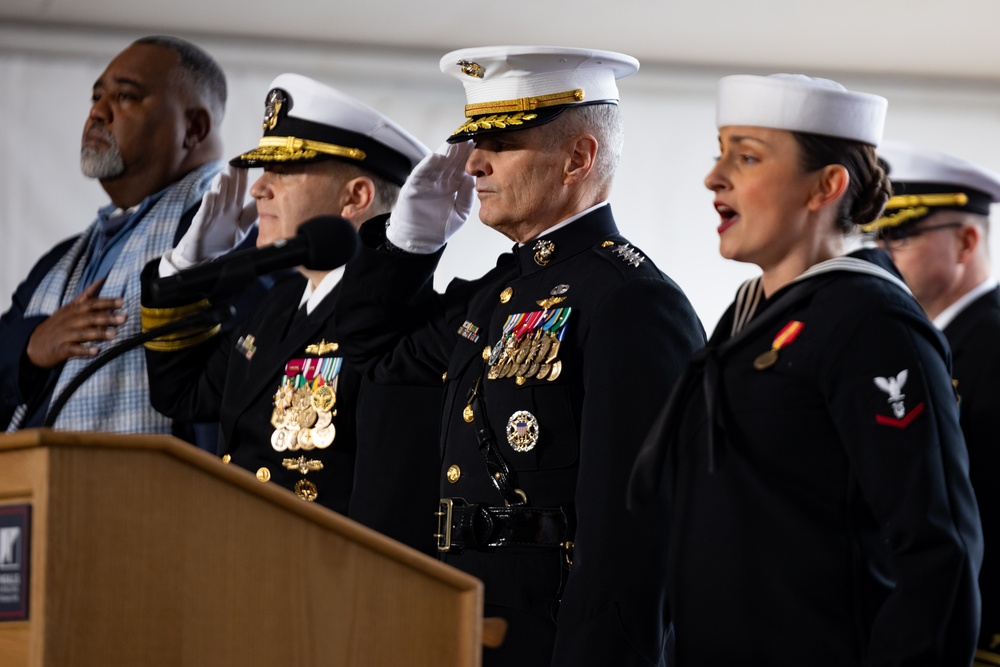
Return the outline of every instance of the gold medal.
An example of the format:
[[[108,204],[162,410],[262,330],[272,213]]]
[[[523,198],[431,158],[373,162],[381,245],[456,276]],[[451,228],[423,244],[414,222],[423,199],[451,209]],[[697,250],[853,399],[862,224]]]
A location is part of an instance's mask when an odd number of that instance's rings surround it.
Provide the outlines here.
[[[299,429],[297,427],[294,429],[284,429],[288,435],[286,438],[287,450],[292,451],[296,451],[299,449],[298,440]]]
[[[548,375],[548,381],[553,381],[557,379],[561,373],[562,367],[561,360],[556,360],[552,365],[551,370]]]
[[[333,414],[330,412],[319,412],[316,423],[314,426],[315,429],[319,429],[328,426],[332,423]]]
[[[316,388],[312,393],[311,400],[311,404],[314,409],[320,412],[329,412],[335,404],[336,400],[336,396],[334,390],[328,385],[323,385]]]
[[[294,490],[297,495],[304,500],[311,502],[315,501],[318,497],[318,490],[315,484],[307,480],[303,479],[297,482]]]
[[[298,433],[297,438],[297,442],[300,448],[306,451],[314,449],[315,445],[312,439],[313,429],[309,428],[303,428]]]
[[[316,424],[318,417],[317,412],[311,407],[299,411],[297,419],[297,422],[300,428],[307,429]]]
[[[535,377],[540,380],[544,380],[550,371],[551,369],[551,364],[547,363],[540,364],[540,365]]]
[[[778,333],[772,342],[771,349],[759,355],[753,362],[753,367],[759,371],[764,371],[772,367],[777,363],[779,356],[779,350],[793,342],[804,328],[804,323],[794,320],[787,323]]]
[[[757,370],[761,371],[769,369],[778,361],[779,355],[778,350],[773,348],[756,357],[753,363],[753,367]]]
[[[537,419],[529,412],[521,410],[514,413],[508,421],[506,431],[508,442],[516,452],[526,452],[531,450],[537,445],[539,438],[539,425]]]
[[[335,428],[333,424],[331,424],[325,427],[313,429],[311,433],[311,442],[316,448],[325,449],[331,445],[335,438]]]
[[[281,428],[284,424],[284,410],[276,407],[272,412],[270,423],[276,428]]]

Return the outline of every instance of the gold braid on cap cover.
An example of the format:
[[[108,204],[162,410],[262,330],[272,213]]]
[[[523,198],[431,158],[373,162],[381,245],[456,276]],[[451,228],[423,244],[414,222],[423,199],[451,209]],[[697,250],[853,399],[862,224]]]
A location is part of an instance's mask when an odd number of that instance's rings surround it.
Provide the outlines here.
[[[584,101],[585,93],[583,89],[560,92],[546,95],[472,104],[466,104],[465,109],[465,114],[467,118],[485,114],[498,114],[533,110],[539,108],[561,105]]]
[[[467,122],[452,133],[452,135],[491,129],[505,129],[508,125],[517,126],[537,118],[537,114],[524,113],[540,108],[565,105],[581,102],[585,99],[585,92],[582,88],[547,95],[479,103],[466,105],[465,114],[467,118],[481,117]]]
[[[324,154],[361,161],[365,160],[367,156],[364,150],[310,140],[291,137],[266,136],[261,138],[257,149],[242,155],[237,159],[244,160],[255,160],[279,162],[314,158],[319,154]]]
[[[954,193],[909,195],[898,195],[889,199],[885,207],[886,211],[895,211],[892,213],[884,216],[873,222],[861,227],[863,232],[871,232],[887,228],[896,227],[908,221],[928,215],[931,207],[946,207],[965,206],[968,202],[968,196],[964,193]]]

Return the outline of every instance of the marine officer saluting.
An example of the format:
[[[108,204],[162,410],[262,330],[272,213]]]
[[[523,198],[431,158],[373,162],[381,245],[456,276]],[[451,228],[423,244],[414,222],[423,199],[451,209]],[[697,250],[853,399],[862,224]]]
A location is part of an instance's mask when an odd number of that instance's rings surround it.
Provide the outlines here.
[[[638,61],[623,54],[575,48],[505,46],[457,50],[442,57],[441,69],[465,84],[467,118],[440,151],[421,162],[407,182],[391,217],[371,220],[362,227],[363,250],[347,269],[336,322],[345,356],[372,364],[376,380],[420,380],[445,385],[437,544],[445,561],[485,581],[486,615],[504,618],[510,624],[502,647],[484,652],[486,665],[644,665],[661,663],[668,622],[662,612],[664,561],[660,536],[646,530],[648,517],[627,513],[625,503],[628,473],[652,419],[686,360],[704,341],[702,327],[685,295],[646,255],[619,232],[608,200],[624,137],[616,79],[636,73]],[[407,319],[394,315],[432,275],[444,243],[469,215],[474,188],[480,199],[480,220],[516,243],[491,270],[475,281],[454,281],[436,304]]]

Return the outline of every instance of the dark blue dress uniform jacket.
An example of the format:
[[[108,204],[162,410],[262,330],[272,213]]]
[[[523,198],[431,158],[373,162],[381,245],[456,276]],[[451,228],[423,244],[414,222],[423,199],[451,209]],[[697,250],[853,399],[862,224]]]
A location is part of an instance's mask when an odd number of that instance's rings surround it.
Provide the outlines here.
[[[487,616],[504,616],[511,624],[502,648],[484,652],[485,664],[550,665],[661,665],[669,623],[663,613],[665,565],[662,539],[650,517],[630,514],[625,507],[627,478],[639,446],[684,364],[704,340],[703,329],[686,297],[674,283],[618,233],[609,206],[604,206],[541,238],[554,247],[547,265],[535,261],[536,241],[501,256],[495,268],[475,282],[454,281],[445,294],[412,321],[402,321],[395,314],[411,292],[430,281],[438,258],[379,250],[384,219],[370,220],[361,230],[367,248],[348,266],[336,320],[347,355],[372,363],[375,380],[439,382],[446,373],[439,477],[441,496],[502,507],[478,448],[475,427],[462,418],[469,392],[479,380],[486,413],[494,438],[533,508],[564,508],[575,517],[575,550],[557,615],[552,619],[560,588],[562,555],[557,548],[506,548],[444,557],[447,562],[484,580]],[[499,341],[508,316],[543,311],[541,302],[556,294],[565,298],[552,308],[571,308],[559,354],[563,369],[556,380],[529,378],[521,385],[514,377],[489,380],[484,351]],[[525,410],[538,420],[538,442],[529,452],[516,452],[508,442],[506,430],[513,414]]]
[[[982,537],[950,373],[948,346],[909,293],[885,279],[857,272],[833,271],[791,284],[772,296],[739,334],[730,338],[734,308],[725,314],[706,348],[689,368],[637,465],[636,480],[659,488],[670,540],[668,595],[675,628],[677,665],[928,665],[965,667],[972,661],[979,615],[977,577],[982,556]],[[776,364],[760,371],[753,364],[790,322],[803,323],[799,334],[779,350]],[[856,256],[896,272],[883,251],[863,249]]]
[[[990,664],[1000,664],[1000,486],[997,482],[997,474],[1000,469],[1000,288],[995,288],[972,302],[942,330],[952,349],[954,375],[960,400],[960,422],[969,452],[971,480],[978,499],[986,547],[985,558],[980,578],[983,607],[979,644],[980,658]]]
[[[186,350],[164,352],[145,350],[154,408],[175,419],[219,421],[221,430],[218,454],[231,456],[231,463],[256,473],[262,467],[270,472],[270,481],[293,491],[298,480],[307,479],[319,489],[316,502],[418,549],[434,552],[427,540],[436,527],[429,513],[436,500],[436,486],[429,479],[436,472],[437,410],[440,403],[440,388],[375,386],[363,381],[356,367],[344,362],[339,374],[333,444],[325,449],[275,451],[271,445],[273,398],[289,360],[318,356],[307,346],[338,341],[331,322],[337,299],[337,286],[309,315],[297,314],[306,279],[295,272],[280,279],[248,316],[225,334]],[[324,469],[303,474],[297,469],[285,469],[283,460],[302,457],[323,462]],[[156,262],[148,265],[143,277],[146,283],[155,275]],[[248,356],[247,338],[251,336],[253,351]],[[340,351],[322,353],[323,357],[339,356]],[[144,306],[156,306],[144,294]]]

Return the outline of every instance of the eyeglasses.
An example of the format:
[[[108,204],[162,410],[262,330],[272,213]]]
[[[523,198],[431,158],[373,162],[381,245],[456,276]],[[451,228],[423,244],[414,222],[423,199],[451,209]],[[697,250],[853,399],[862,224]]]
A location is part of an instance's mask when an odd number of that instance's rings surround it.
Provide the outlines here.
[[[906,246],[908,241],[929,232],[945,229],[950,229],[962,227],[966,223],[958,222],[951,222],[921,227],[914,225],[898,228],[900,227],[883,229],[876,233],[876,242],[885,249],[892,250],[897,250]]]

